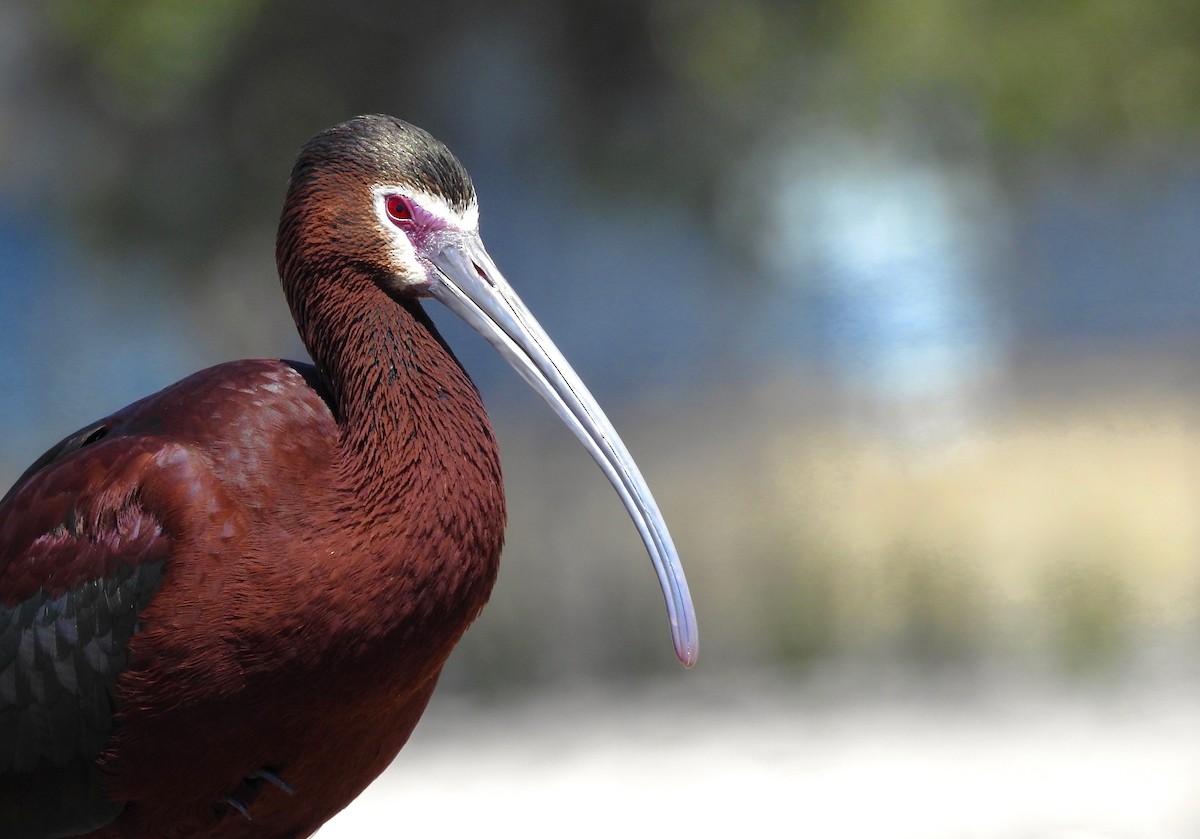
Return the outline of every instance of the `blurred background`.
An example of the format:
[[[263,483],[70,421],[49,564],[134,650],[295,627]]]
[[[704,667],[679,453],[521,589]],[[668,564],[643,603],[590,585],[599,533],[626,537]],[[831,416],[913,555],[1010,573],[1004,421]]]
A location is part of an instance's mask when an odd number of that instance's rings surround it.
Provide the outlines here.
[[[702,659],[691,673],[674,664],[655,578],[614,493],[567,432],[483,342],[438,311],[432,312],[487,399],[504,454],[511,526],[493,602],[456,651],[427,717],[392,770],[319,835],[325,839],[427,829],[465,835],[504,823],[532,836],[691,833],[898,837],[1200,836],[1200,329],[1200,6],[1192,2],[933,0],[589,0],[524,2],[5,0],[0,10],[0,476],[5,486],[61,435],[204,366],[242,356],[304,357],[274,275],[273,232],[294,153],[309,135],[358,112],[392,112],[428,129],[454,150],[475,177],[488,249],[609,412],[656,492],[684,559],[701,620]]]

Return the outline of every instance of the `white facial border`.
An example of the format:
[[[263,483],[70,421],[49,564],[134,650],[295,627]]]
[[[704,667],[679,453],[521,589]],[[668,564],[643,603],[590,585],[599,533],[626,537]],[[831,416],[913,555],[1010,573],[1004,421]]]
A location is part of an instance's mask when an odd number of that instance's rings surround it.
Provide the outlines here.
[[[423,285],[426,281],[425,270],[413,242],[404,228],[391,220],[386,210],[386,198],[391,195],[403,195],[424,212],[439,220],[446,228],[477,234],[479,218],[477,202],[473,200],[465,210],[460,212],[451,207],[444,197],[398,184],[374,184],[371,189],[373,205],[377,221],[391,245],[391,257],[393,273],[398,282],[407,286]]]

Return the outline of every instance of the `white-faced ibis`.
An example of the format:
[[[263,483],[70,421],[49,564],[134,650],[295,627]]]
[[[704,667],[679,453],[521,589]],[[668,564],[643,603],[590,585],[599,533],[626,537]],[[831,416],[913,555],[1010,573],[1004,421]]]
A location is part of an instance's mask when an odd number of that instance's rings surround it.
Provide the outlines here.
[[[1,837],[306,837],[358,795],[396,756],[420,718],[450,651],[489,598],[501,550],[506,511],[496,442],[477,391],[422,309],[420,298],[439,300],[484,336],[552,406],[596,459],[624,501],[649,550],[666,598],[677,656],[690,665],[698,654],[694,614],[671,539],[646,484],[603,412],[493,264],[479,237],[475,189],[458,159],[427,133],[392,117],[368,115],[328,129],[305,144],[293,169],[279,227],[276,256],[283,289],[313,365],[277,359],[231,362],[202,371],[72,434],[36,461],[0,502],[0,833]]]

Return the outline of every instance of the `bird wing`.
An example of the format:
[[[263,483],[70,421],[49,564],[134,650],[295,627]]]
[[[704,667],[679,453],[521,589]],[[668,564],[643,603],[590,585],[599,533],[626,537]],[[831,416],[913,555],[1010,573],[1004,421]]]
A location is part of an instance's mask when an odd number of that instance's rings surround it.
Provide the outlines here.
[[[172,539],[146,498],[156,495],[147,482],[176,470],[189,455],[182,447],[158,437],[116,435],[104,420],[69,436],[36,461],[0,502],[0,837],[75,835],[113,820],[124,805],[105,798],[99,761],[113,724],[114,690],[119,675],[129,665],[129,641],[139,629],[139,614],[159,590]]]

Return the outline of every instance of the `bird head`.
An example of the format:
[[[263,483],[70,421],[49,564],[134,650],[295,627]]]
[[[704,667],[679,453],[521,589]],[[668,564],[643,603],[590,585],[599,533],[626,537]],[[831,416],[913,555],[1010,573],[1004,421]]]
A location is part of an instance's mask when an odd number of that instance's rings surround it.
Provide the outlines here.
[[[393,299],[433,298],[447,307],[487,340],[546,401],[588,450],[622,499],[647,547],[666,601],[677,656],[689,667],[697,656],[696,621],[687,585],[672,539],[645,480],[604,412],[490,258],[479,234],[479,210],[474,187],[464,167],[444,145],[423,130],[393,117],[376,115],[355,118],[319,134],[305,145],[293,170],[276,252],[282,277],[289,277],[294,259],[336,275],[348,266],[368,277]]]

